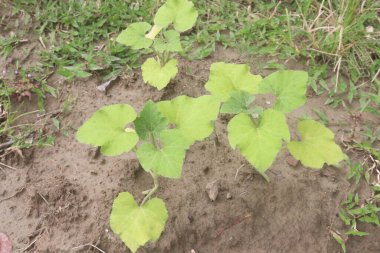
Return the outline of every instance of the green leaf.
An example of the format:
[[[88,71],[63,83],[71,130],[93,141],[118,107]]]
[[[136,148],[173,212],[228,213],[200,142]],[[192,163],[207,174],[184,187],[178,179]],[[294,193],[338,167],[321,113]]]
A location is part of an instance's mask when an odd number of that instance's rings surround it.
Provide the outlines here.
[[[335,165],[344,159],[344,155],[341,149],[334,141],[334,133],[322,124],[316,121],[312,120],[303,120],[298,123],[298,131],[303,141],[293,141],[288,144],[288,148],[291,154],[297,159],[301,161],[304,166],[316,169],[322,168],[325,162],[329,165]]]
[[[210,135],[214,129],[214,125],[213,121],[217,120],[220,104],[220,102],[212,96],[201,96],[197,98],[193,98],[185,96],[179,96],[172,100],[168,101],[162,101],[157,104],[158,110],[168,119],[169,123],[177,125],[176,127],[186,140],[188,146],[192,145],[196,141],[201,141]]]
[[[138,206],[130,193],[126,192],[121,192],[113,203],[110,219],[110,225],[113,232],[120,236],[121,239],[132,252],[136,252],[139,247],[144,245],[149,241],[154,242],[158,240],[165,226],[165,224],[168,218],[168,213],[164,203],[160,198],[154,198],[148,201],[142,206]]]
[[[64,66],[59,68],[58,70],[58,74],[70,80],[71,80],[75,77],[80,78],[86,78],[91,76],[92,74],[83,70],[84,68],[84,64],[76,64],[78,65],[70,66]]]
[[[154,19],[154,23],[158,26],[164,28],[168,26],[173,23],[175,29],[180,32],[183,32],[193,27],[198,17],[198,13],[194,6],[193,2],[186,0],[169,0],[159,8]]]
[[[152,45],[153,41],[153,40],[145,37],[146,33],[151,29],[151,25],[149,23],[143,22],[139,22],[131,24],[130,24],[127,29],[123,30],[119,35],[116,40],[117,42],[125,45],[137,50],[138,49],[148,48]]]
[[[350,225],[351,223],[351,219],[348,215],[345,210],[341,209],[339,213],[339,216],[341,220],[346,224],[344,225]]]
[[[180,35],[177,31],[173,30],[168,30],[170,31],[165,31],[164,34],[165,39],[159,38],[155,39],[154,44],[154,46],[155,50],[161,53],[166,52],[180,52],[183,50],[181,44],[180,39]]]
[[[360,218],[359,221],[367,223],[371,223],[376,225],[379,226],[380,226],[379,220],[377,215],[376,213],[372,213],[369,215],[367,215]]]
[[[230,144],[233,149],[238,148],[242,154],[256,169],[259,172],[266,178],[265,171],[271,166],[282,146],[282,140],[289,141],[290,135],[285,116],[283,113],[272,109],[268,109],[263,112],[261,116],[259,124],[253,122],[249,115],[242,113],[235,116],[228,124],[228,137]]]
[[[263,79],[259,86],[259,93],[261,94],[274,93],[276,96],[276,102],[274,108],[275,109],[286,113],[290,112],[304,104],[306,100],[306,95],[308,76],[307,72],[302,71],[282,70],[281,71],[277,71]]]
[[[92,115],[90,119],[85,122],[78,130],[76,136],[77,140],[83,143],[99,147],[102,154],[112,156],[116,156],[129,151],[135,146],[138,141],[138,136],[134,130],[126,127],[127,124],[135,120],[136,116],[136,113],[130,105],[124,104],[116,104],[103,107]]]
[[[206,83],[205,87],[211,94],[215,96],[223,102],[227,101],[230,97],[232,92],[239,91],[244,91],[250,94],[255,94],[258,90],[258,85],[262,79],[261,76],[251,74],[249,66],[244,64],[229,64],[221,62],[211,64],[209,81]]]
[[[332,231],[330,231],[330,232],[335,240],[339,243],[344,253],[346,253],[346,247],[345,242],[341,236],[336,233]]]
[[[346,235],[362,236],[370,235],[369,234],[369,233],[356,230],[353,229],[348,231],[347,230]]]
[[[160,90],[167,86],[172,78],[174,78],[177,74],[178,70],[177,65],[177,61],[176,59],[172,59],[163,66],[162,66],[153,58],[148,58],[144,63],[141,68],[142,68],[142,74],[144,81],[145,82],[159,89]]]
[[[222,113],[237,114],[243,112],[248,112],[249,106],[255,99],[255,97],[247,92],[243,91],[239,90],[241,91],[235,91],[231,93],[231,97],[222,105],[220,112]]]
[[[154,172],[159,175],[170,178],[180,178],[182,173],[182,169],[183,163],[185,157],[187,146],[186,142],[181,133],[174,129],[163,131],[160,136],[160,141],[161,145],[156,148],[153,144],[149,143],[143,143],[138,149],[136,153],[141,165],[146,171],[150,171]],[[160,147],[162,144],[162,148]]]
[[[145,105],[140,114],[136,119],[134,122],[137,134],[139,135],[140,139],[145,140],[149,138],[150,134],[152,134],[156,137],[158,137],[161,132],[165,129],[166,129],[168,123],[166,118],[162,116],[162,114],[158,111],[154,102],[150,100],[145,104]]]

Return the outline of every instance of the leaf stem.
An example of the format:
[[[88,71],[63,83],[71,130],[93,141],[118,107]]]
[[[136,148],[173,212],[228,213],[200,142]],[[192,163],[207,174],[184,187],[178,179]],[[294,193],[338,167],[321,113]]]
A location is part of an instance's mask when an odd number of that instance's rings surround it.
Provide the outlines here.
[[[140,206],[143,206],[146,201],[156,192],[159,187],[159,179],[158,175],[153,172],[150,172],[151,175],[153,179],[154,185],[154,187],[150,190],[141,203]]]
[[[155,137],[153,133],[150,133],[151,139],[152,144],[153,144],[156,149],[159,149],[156,138]]]

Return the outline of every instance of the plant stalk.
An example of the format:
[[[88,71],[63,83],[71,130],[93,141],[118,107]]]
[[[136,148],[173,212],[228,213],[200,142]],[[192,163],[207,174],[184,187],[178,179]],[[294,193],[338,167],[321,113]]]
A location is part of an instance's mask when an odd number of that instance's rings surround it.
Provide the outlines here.
[[[150,172],[151,175],[153,179],[154,185],[155,186],[151,189],[150,189],[148,193],[143,200],[140,205],[141,206],[143,206],[147,200],[149,200],[150,197],[158,190],[159,186],[159,180],[158,175],[153,172]]]

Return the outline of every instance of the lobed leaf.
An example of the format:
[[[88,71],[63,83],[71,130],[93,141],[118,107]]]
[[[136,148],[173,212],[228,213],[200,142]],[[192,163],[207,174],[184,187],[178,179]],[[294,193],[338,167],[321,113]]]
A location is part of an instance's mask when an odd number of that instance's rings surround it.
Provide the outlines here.
[[[298,131],[301,137],[302,141],[293,141],[288,144],[288,148],[290,152],[296,159],[300,160],[303,165],[310,168],[319,169],[323,167],[324,163],[327,163],[329,165],[335,165],[344,159],[344,155],[341,149],[334,141],[334,135],[332,131],[327,128],[322,124],[316,121],[312,120],[303,120],[298,123]]]
[[[145,37],[146,33],[151,29],[151,25],[149,23],[143,22],[138,22],[130,25],[124,30],[120,33],[116,40],[119,43],[123,44],[132,48],[133,49],[139,49],[148,48],[152,45],[153,41],[153,40]]]
[[[162,66],[153,58],[148,58],[144,63],[141,68],[142,68],[142,74],[144,82],[148,83],[153,86],[159,89],[160,90],[167,86],[172,78],[174,78],[177,74],[178,70],[177,65],[177,61],[176,59],[172,59],[163,66]]]
[[[164,39],[160,38],[155,39],[154,44],[154,46],[155,50],[161,53],[166,52],[180,52],[183,50],[181,44],[180,39],[180,35],[177,31],[173,30],[169,30],[164,32]]]
[[[240,91],[244,91],[250,94],[254,94],[257,93],[259,84],[262,79],[261,76],[251,74],[249,66],[244,64],[229,64],[221,62],[211,64],[209,81],[206,83],[205,87],[211,94],[215,96],[223,102],[227,101],[230,97],[232,92]]]
[[[262,113],[259,124],[254,123],[248,114],[241,113],[232,118],[228,125],[228,137],[230,144],[233,149],[238,148],[242,154],[255,168],[259,172],[266,178],[265,171],[271,166],[282,146],[282,140],[289,141],[290,135],[285,116],[283,113],[272,109],[267,109]]]
[[[158,198],[154,198],[148,201],[142,206],[137,205],[132,195],[128,192],[121,192],[113,203],[110,219],[110,225],[113,232],[120,236],[121,239],[132,252],[136,252],[139,247],[144,245],[149,241],[154,242],[158,240],[165,226],[165,224],[168,218],[168,213],[164,202]]]
[[[158,26],[164,28],[168,26],[173,23],[174,28],[179,32],[183,32],[193,27],[198,17],[198,13],[194,6],[193,2],[186,0],[169,0],[159,8],[154,19],[154,23]]]
[[[286,113],[290,112],[304,104],[306,100],[306,96],[308,76],[307,72],[303,71],[281,70],[274,73],[268,76],[263,79],[259,86],[259,93],[263,94],[270,93],[274,93],[276,96],[276,102],[274,108],[275,109]]]
[[[136,117],[136,113],[130,105],[124,104],[116,104],[103,107],[92,115],[78,130],[76,136],[77,140],[83,143],[102,148],[100,150],[103,155],[116,156],[129,151],[137,144],[139,138],[134,129],[126,128],[127,124],[132,122]]]
[[[237,114],[243,112],[248,112],[249,106],[254,100],[255,98],[254,96],[245,91],[235,91],[231,93],[231,97],[224,103],[223,104],[220,111],[222,113]]]
[[[169,101],[162,101],[157,104],[158,110],[168,119],[169,123],[174,124],[186,141],[188,146],[192,145],[196,141],[201,141],[210,135],[214,129],[214,125],[213,121],[217,120],[220,104],[220,102],[212,96],[207,95],[205,96],[201,96],[197,98],[193,98],[185,96],[181,96]]]
[[[178,132],[178,130],[170,129],[162,132],[159,139],[162,147],[156,147],[150,143],[143,143],[138,149],[136,153],[140,163],[145,170],[154,172],[159,175],[170,178],[180,178],[182,173],[182,168],[186,152],[187,146],[186,142],[181,133]]]
[[[144,107],[140,113],[139,117],[136,118],[134,122],[137,134],[139,135],[140,139],[145,140],[149,139],[150,134],[153,134],[157,138],[161,132],[167,127],[168,123],[166,118],[160,113],[156,107],[155,103],[150,100],[144,105]]]

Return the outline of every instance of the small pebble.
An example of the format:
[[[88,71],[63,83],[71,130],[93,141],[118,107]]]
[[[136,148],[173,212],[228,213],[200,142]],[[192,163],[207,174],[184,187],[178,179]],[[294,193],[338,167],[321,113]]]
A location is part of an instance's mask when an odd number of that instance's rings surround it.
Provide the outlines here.
[[[217,180],[216,180],[212,182],[211,182],[206,185],[206,192],[207,192],[209,197],[211,201],[215,201],[218,195],[219,191],[219,185]]]
[[[229,191],[226,195],[227,200],[228,199],[232,199],[232,196],[230,192]]]

